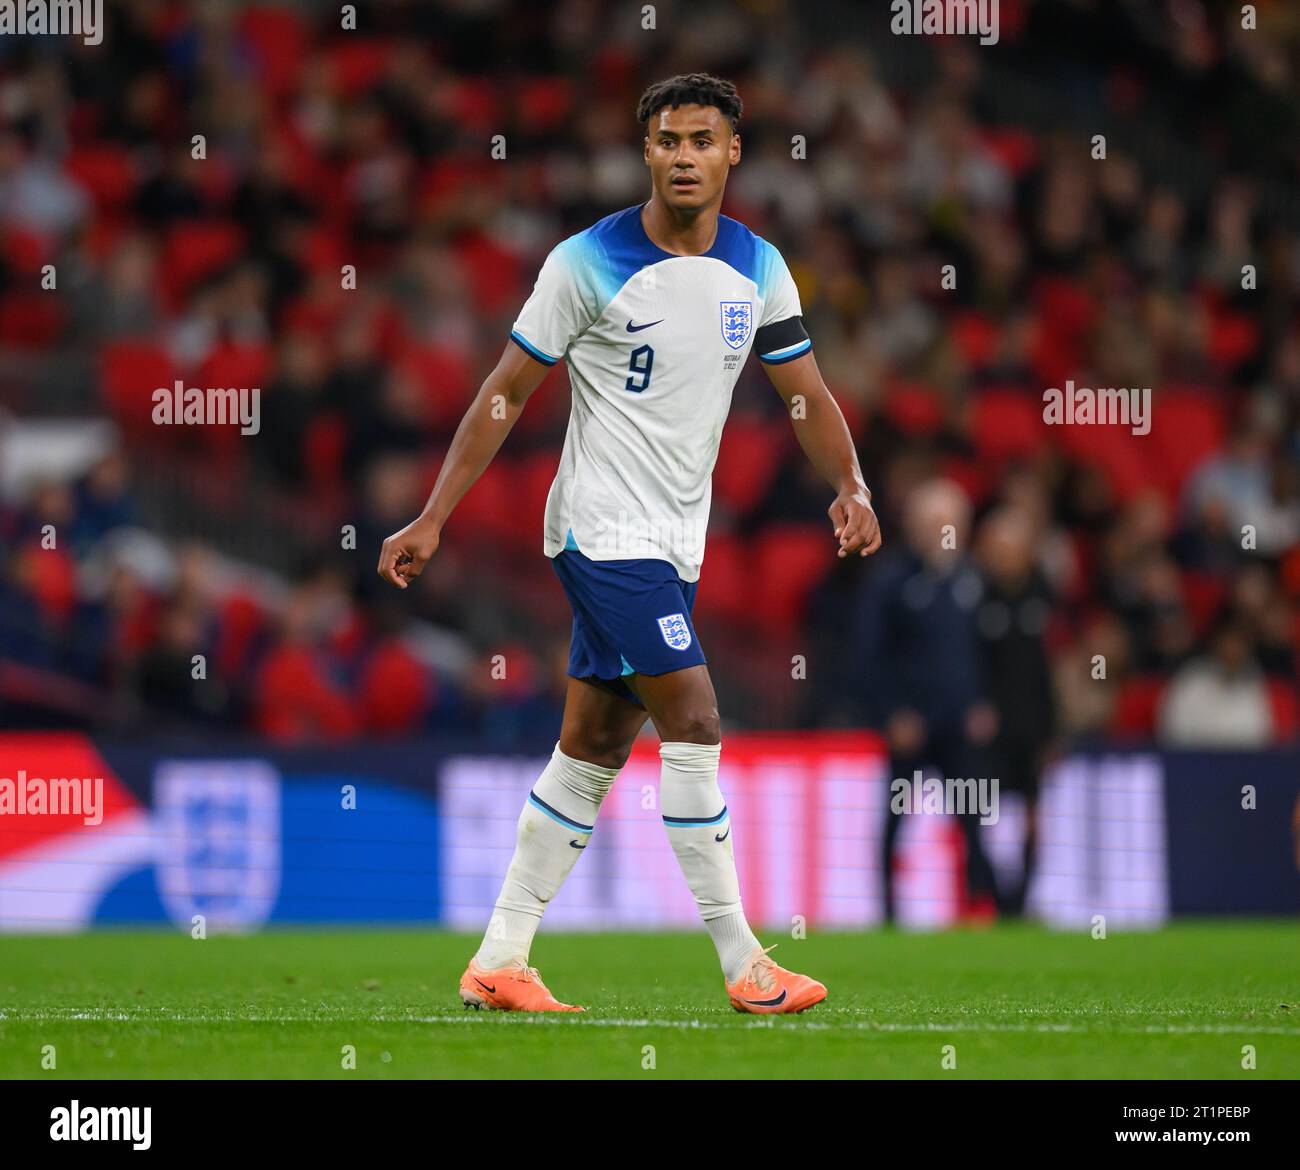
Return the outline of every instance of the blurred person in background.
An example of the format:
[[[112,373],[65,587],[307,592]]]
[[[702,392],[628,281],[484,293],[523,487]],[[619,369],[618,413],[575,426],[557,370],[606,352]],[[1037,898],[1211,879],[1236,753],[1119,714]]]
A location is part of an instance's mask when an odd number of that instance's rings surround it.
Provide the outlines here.
[[[1195,748],[1260,748],[1272,741],[1274,731],[1266,679],[1256,660],[1255,650],[1248,628],[1237,618],[1228,614],[1219,624],[1210,641],[1210,653],[1193,658],[1173,678],[1160,709],[1158,730],[1161,743],[1170,747]]]
[[[307,480],[307,448],[313,426],[322,415],[327,359],[325,349],[316,338],[304,331],[293,331],[283,338],[279,345],[274,377],[262,403],[261,436],[254,451],[281,486],[293,488]]]
[[[193,657],[200,653],[210,661],[212,632],[209,618],[196,603],[178,597],[166,606],[158,619],[157,634],[143,653],[134,671],[134,681],[137,698],[147,712],[150,729],[159,731],[192,730],[201,725],[219,722],[229,699],[223,682],[204,673],[196,678]]]
[[[863,723],[884,729],[890,754],[891,778],[911,781],[917,771],[928,777],[937,768],[942,779],[991,778],[989,749],[997,729],[997,711],[989,702],[976,616],[983,587],[965,551],[970,525],[970,503],[964,491],[952,481],[933,478],[914,487],[903,504],[904,548],[893,553],[864,583],[850,618],[856,694]],[[991,868],[980,842],[978,812],[959,816],[966,844],[967,901],[976,917],[992,912],[995,887]],[[884,838],[884,896],[887,921],[896,918],[894,856],[903,815],[887,808]]]
[[[1088,618],[1078,639],[1057,655],[1053,663],[1054,689],[1060,733],[1074,742],[1087,742],[1105,735],[1113,726],[1117,712],[1119,687],[1132,671],[1132,647],[1125,627],[1115,614],[1107,610],[1101,610]]]
[[[1128,627],[1136,670],[1154,672],[1172,670],[1184,662],[1196,639],[1186,610],[1183,587],[1177,565],[1165,548],[1170,512],[1163,498],[1151,491],[1132,501],[1110,526],[1099,543],[1099,588],[1103,598]]]
[[[478,732],[485,740],[503,748],[513,744],[543,741],[562,720],[568,683],[568,641],[557,641],[548,646],[542,654],[533,654],[525,645],[509,644],[493,648],[491,656],[476,669],[470,672],[467,679],[468,699],[476,717]],[[499,656],[506,668],[504,674],[493,670],[492,657]]]
[[[1019,792],[1025,799],[1025,825],[1020,882],[1010,893],[999,892],[999,910],[1017,916],[1023,912],[1026,891],[1031,880],[1037,835],[1037,801],[1040,777],[1056,727],[1056,712],[1045,635],[1053,604],[1051,591],[1038,565],[1038,533],[1033,518],[1023,510],[1006,504],[988,515],[980,526],[976,540],[976,555],[984,586],[976,620],[984,659],[984,676],[991,704],[997,715],[997,730],[991,753],[1001,790]]]
[[[1249,525],[1255,536],[1250,546],[1267,555],[1276,555],[1300,541],[1300,503],[1297,504],[1294,465],[1276,465],[1273,458],[1274,436],[1263,420],[1253,418],[1239,425],[1226,449],[1206,460],[1194,473],[1185,490],[1184,506],[1193,518],[1222,510],[1228,538],[1239,551],[1243,548],[1244,527]]]
[[[259,667],[254,682],[254,718],[258,731],[278,741],[294,743],[340,740],[356,732],[357,714],[344,686],[341,664],[330,639],[348,614],[347,584],[339,572],[323,562],[305,565],[280,614],[276,638]]]

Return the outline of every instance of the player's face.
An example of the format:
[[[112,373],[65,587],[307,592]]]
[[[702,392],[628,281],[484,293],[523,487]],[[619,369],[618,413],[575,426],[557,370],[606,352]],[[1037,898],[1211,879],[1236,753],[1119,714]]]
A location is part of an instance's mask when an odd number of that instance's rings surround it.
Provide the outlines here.
[[[695,210],[720,203],[729,168],[740,160],[740,137],[732,132],[728,119],[714,106],[684,105],[677,108],[665,107],[651,118],[645,144],[645,159],[650,169],[655,192],[666,206],[683,211]]]

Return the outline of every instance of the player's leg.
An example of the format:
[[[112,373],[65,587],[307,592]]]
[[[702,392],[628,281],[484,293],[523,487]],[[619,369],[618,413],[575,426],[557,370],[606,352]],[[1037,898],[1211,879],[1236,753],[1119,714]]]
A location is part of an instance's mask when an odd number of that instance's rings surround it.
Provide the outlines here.
[[[885,800],[880,860],[885,923],[896,924],[898,911],[896,892],[896,862],[899,836],[908,813],[894,810],[891,783],[890,797]],[[904,780],[909,784],[913,784],[918,774],[924,777],[927,768],[928,748],[924,740],[918,746],[903,751],[892,749],[890,757],[890,780]]]
[[[965,842],[967,920],[974,922],[986,921],[995,910],[996,884],[992,866],[987,853],[978,810],[968,810],[955,814]],[[935,756],[944,778],[988,777],[996,772],[989,767],[988,750],[984,745],[974,743],[963,733],[957,733],[943,741]]]
[[[1021,874],[1008,909],[1010,914],[1016,917],[1024,917],[1028,891],[1033,878],[1037,849],[1038,785],[1043,745],[1029,740],[1005,751],[1001,774],[1001,792],[1019,791],[1024,799],[1024,834],[1021,851]]]
[[[603,767],[617,770],[623,767],[648,716],[645,708],[601,684],[600,680],[569,678],[559,745],[568,756]]]
[[[647,714],[642,707],[587,681],[569,678],[561,735],[551,758],[525,802],[517,824],[516,847],[484,938],[462,981],[462,999],[475,1005],[530,1010],[554,1010],[549,993],[527,964],[532,942],[546,907],[565,881],[593,832],[599,807],[626,759]]]
[[[1021,877],[1016,889],[1016,896],[1012,911],[1014,917],[1025,917],[1028,892],[1033,881],[1037,856],[1038,826],[1038,810],[1037,789],[1035,787],[1025,793],[1025,831],[1021,852],[1022,862]]]
[[[484,966],[501,966],[515,959],[526,959],[545,908],[563,884],[592,834],[600,806],[627,758],[637,734],[647,717],[644,709],[586,680],[569,678],[561,734],[551,758],[525,802],[518,821],[516,849],[477,958]]]
[[[777,966],[766,954],[750,928],[742,908],[729,814],[718,783],[721,735],[716,698],[707,665],[701,664],[658,675],[637,674],[631,679],[661,738],[661,812],[674,852],[716,948],[733,1006],[749,1012],[783,1012],[803,1010],[824,998],[827,990],[820,983]]]
[[[728,811],[718,781],[721,746],[720,723],[713,686],[706,664],[658,675],[636,675],[632,682],[652,718],[660,738],[661,774],[660,795],[661,813],[672,847],[717,951],[727,982],[738,978],[758,944],[742,910]]]

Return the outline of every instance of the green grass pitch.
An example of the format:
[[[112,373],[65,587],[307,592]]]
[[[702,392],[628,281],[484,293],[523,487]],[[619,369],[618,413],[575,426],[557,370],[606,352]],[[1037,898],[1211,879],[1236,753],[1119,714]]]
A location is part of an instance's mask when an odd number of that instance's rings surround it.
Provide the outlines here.
[[[807,940],[784,940],[772,957],[827,983],[829,1000],[799,1017],[743,1017],[730,1008],[705,934],[549,934],[542,930],[532,958],[558,997],[587,1006],[583,1016],[525,1016],[465,1010],[456,995],[457,980],[477,938],[419,930],[283,931],[196,941],[181,933],[105,932],[69,937],[0,937],[0,1078],[482,1078],[538,1077],[653,1078],[1300,1078],[1300,932],[1294,922],[1185,923],[1157,933],[1112,933],[1106,940],[1021,926],[939,933],[813,933]],[[1242,1069],[1244,1045],[1255,1047],[1257,1068]],[[56,1069],[41,1068],[46,1045],[54,1045]],[[955,1047],[956,1069],[942,1068],[944,1047]],[[355,1048],[355,1070],[342,1067],[344,1046]]]

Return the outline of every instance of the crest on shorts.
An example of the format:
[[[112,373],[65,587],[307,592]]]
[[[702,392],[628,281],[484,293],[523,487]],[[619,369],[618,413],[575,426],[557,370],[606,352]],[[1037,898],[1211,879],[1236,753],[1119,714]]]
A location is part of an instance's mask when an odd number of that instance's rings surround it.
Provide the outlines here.
[[[690,630],[683,614],[677,613],[657,618],[665,642],[672,650],[685,651],[691,644],[692,638]]]
[[[741,349],[750,337],[752,318],[752,306],[750,302],[720,302],[722,336],[730,348]]]

